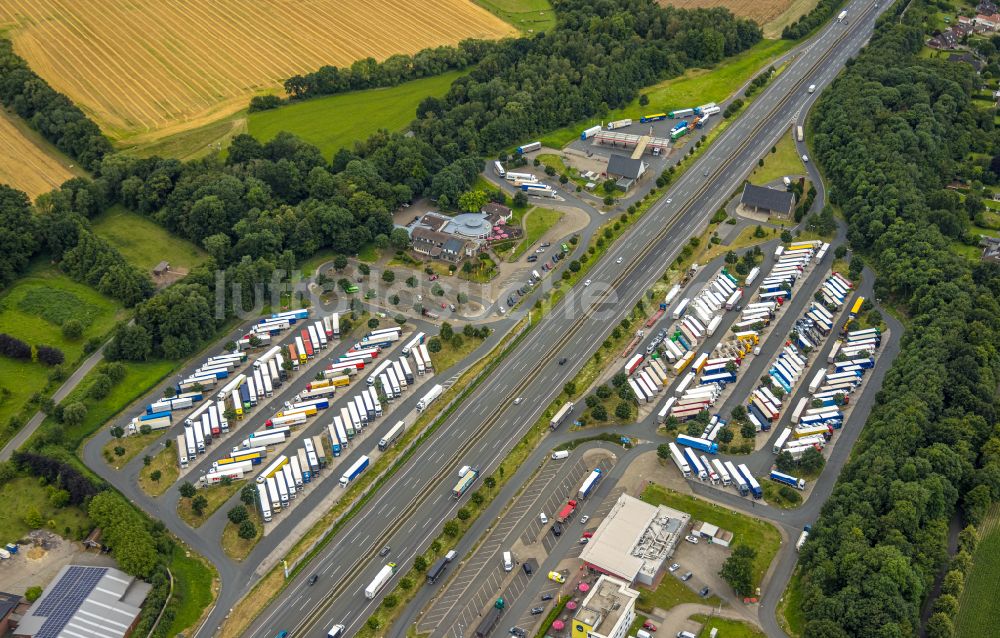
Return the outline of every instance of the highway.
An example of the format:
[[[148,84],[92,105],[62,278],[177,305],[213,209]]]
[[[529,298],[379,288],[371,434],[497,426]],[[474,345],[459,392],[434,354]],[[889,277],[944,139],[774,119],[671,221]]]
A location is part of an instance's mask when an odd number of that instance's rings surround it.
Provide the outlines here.
[[[661,274],[687,241],[734,192],[756,162],[800,116],[810,97],[805,88],[814,83],[820,90],[868,40],[878,10],[866,1],[848,4],[849,23],[831,23],[804,45],[800,54],[682,176],[669,193],[672,204],[661,198],[588,274],[595,284],[572,290],[525,338],[496,374],[481,385],[438,431],[433,445],[425,445],[380,492],[275,602],[265,608],[245,635],[261,638],[279,630],[290,630],[294,636],[322,636],[334,623],[343,623],[352,635],[380,603],[380,597],[367,601],[361,592],[386,560],[393,560],[404,570],[458,508],[459,502],[449,497],[457,468],[464,464],[476,465],[491,474],[510,448],[535,421],[618,322]],[[392,553],[385,559],[376,556],[384,545],[392,546]],[[318,583],[310,588],[305,581],[313,573],[321,575]],[[526,399],[516,407],[511,402],[519,395]],[[207,635],[215,625],[210,621],[201,635]],[[556,360],[564,356],[569,362],[561,367]]]

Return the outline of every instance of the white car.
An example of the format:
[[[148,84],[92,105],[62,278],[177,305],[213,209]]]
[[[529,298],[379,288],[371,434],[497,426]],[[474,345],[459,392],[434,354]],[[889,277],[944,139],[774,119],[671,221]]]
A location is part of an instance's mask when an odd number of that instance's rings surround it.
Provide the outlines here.
[[[693,544],[698,544],[699,540],[697,536],[691,535],[686,535],[685,540]]]
[[[670,566],[668,571],[672,573],[677,571],[680,567],[680,565],[676,563],[675,563],[671,565]]]
[[[802,161],[804,162],[808,162],[809,160],[808,156],[804,154],[803,156],[802,154]]]
[[[618,257],[620,258],[617,258],[615,263],[617,264],[621,264],[623,261],[623,257]]]
[[[589,279],[587,279],[584,283],[584,285],[585,287],[591,285],[592,281]]]
[[[540,248],[536,249],[535,253],[541,253],[545,252],[545,248]]]
[[[672,198],[667,198],[666,201],[667,204],[671,204],[672,202]]]
[[[589,515],[586,515],[581,517],[579,521],[581,525],[586,525],[590,518]]]
[[[514,405],[518,405],[523,401],[523,397],[517,397],[514,401]]]
[[[505,314],[505,309],[503,306],[499,306],[499,312],[501,315]]]

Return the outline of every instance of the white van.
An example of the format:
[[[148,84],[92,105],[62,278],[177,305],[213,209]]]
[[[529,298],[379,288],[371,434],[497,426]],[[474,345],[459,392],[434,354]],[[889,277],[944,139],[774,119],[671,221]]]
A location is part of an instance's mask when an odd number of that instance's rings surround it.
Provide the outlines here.
[[[641,629],[636,632],[636,638],[652,638],[651,634],[648,632],[644,630]]]
[[[346,627],[342,624],[336,624],[329,630],[328,634],[328,638],[337,638],[343,635]]]
[[[553,453],[550,457],[554,460],[560,460],[568,458],[571,452],[565,450],[561,450]]]
[[[544,525],[548,523],[548,519],[545,513],[541,512],[539,515],[540,522]]]
[[[676,634],[677,638],[697,638],[696,635],[690,632],[686,631],[681,631]]]
[[[512,571],[513,567],[513,561],[511,552],[505,551],[502,556],[504,571],[508,572]]]

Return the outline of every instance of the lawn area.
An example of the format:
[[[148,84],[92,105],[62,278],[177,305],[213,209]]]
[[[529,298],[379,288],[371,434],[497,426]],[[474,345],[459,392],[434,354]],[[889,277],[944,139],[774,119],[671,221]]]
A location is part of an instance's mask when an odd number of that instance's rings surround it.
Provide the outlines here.
[[[706,599],[701,598],[700,596],[672,574],[668,573],[663,576],[660,584],[654,591],[642,586],[635,586],[640,593],[636,608],[651,614],[654,607],[666,610],[683,603],[700,603],[713,606],[718,605],[721,601],[717,596],[713,595]]]
[[[110,466],[117,468],[125,464],[143,450],[151,443],[162,435],[162,431],[154,431],[147,434],[138,433],[131,436],[125,436],[120,439],[110,439],[102,449],[102,454],[104,458]],[[115,449],[117,446],[125,450],[124,454],[120,457],[115,455]]]
[[[995,602],[1000,582],[1000,505],[993,505],[990,511],[979,528],[980,541],[973,556],[973,566],[967,578],[965,587],[959,601],[959,610],[955,620],[955,638],[984,638],[996,636],[996,629],[1000,621],[1000,607]]]
[[[226,554],[235,561],[243,561],[260,540],[262,536],[264,522],[256,506],[246,506],[251,521],[259,532],[254,538],[247,540],[240,538],[238,534],[239,526],[227,520],[222,536],[221,545]]]
[[[748,544],[758,551],[754,564],[754,585],[758,586],[777,552],[782,541],[777,529],[768,523],[730,510],[704,500],[672,491],[652,483],[643,491],[642,500],[654,504],[662,504],[689,513],[694,520],[709,522],[734,533],[734,543]]]
[[[528,211],[524,217],[524,238],[517,248],[513,251],[507,261],[514,262],[533,245],[551,228],[561,219],[563,213],[550,209],[536,207]]]
[[[165,137],[149,144],[123,148],[121,153],[141,157],[162,157],[188,161],[201,158],[228,147],[233,137],[247,131],[247,123],[245,111],[221,120],[214,121],[204,126]]]
[[[115,205],[92,220],[93,228],[96,233],[117,248],[128,261],[141,270],[149,273],[160,261],[167,260],[172,268],[179,267],[189,270],[209,259],[207,253],[195,245],[170,233],[158,224],[136,213],[129,211],[120,205]]]
[[[721,103],[771,62],[790,50],[795,45],[791,41],[779,39],[775,40],[763,40],[742,54],[728,58],[711,69],[690,69],[681,76],[663,81],[639,92],[649,98],[649,106],[639,107],[638,98],[623,108],[613,110],[599,118],[592,118],[551,132],[540,139],[544,145],[553,148],[561,148],[579,137],[581,130],[595,124],[623,118],[637,119],[644,113],[666,112],[680,108],[686,108],[712,101]]]
[[[556,16],[548,0],[474,0],[474,2],[515,27],[524,33],[544,31],[554,26],[556,22]]]
[[[32,529],[24,522],[23,517],[31,507],[37,507],[44,521],[53,521],[52,531],[70,539],[83,538],[90,530],[90,522],[85,512],[80,507],[70,506],[58,509],[49,503],[47,488],[42,486],[35,477],[17,477],[0,486],[0,498],[5,505],[0,510],[0,538],[4,543],[22,539]],[[82,530],[83,536],[79,535],[78,530]]]
[[[393,87],[365,90],[306,100],[276,109],[254,113],[248,116],[248,129],[251,135],[263,141],[272,140],[280,131],[287,131],[319,147],[324,156],[330,158],[339,148],[352,147],[354,142],[363,140],[382,128],[392,131],[404,130],[415,117],[417,105],[427,97],[444,95],[452,83],[465,72],[459,70],[432,77],[416,80]]]
[[[805,173],[805,168],[797,151],[791,131],[781,138],[775,146],[776,151],[763,157],[765,163],[764,167],[756,167],[750,175],[750,181],[757,185],[763,185],[786,176],[801,174]]]
[[[233,481],[228,485],[219,484],[198,489],[195,496],[204,496],[208,503],[200,516],[193,511],[191,504],[193,499],[182,497],[178,500],[177,511],[181,519],[191,527],[196,528],[203,523],[247,482],[243,481]]]
[[[197,555],[189,555],[183,547],[177,546],[169,567],[174,579],[173,601],[174,617],[169,630],[163,634],[169,636],[186,635],[186,630],[192,627],[201,617],[206,608],[214,598],[214,582],[216,575]]]
[[[766,634],[750,624],[744,622],[716,617],[710,617],[706,615],[699,614],[690,617],[695,621],[703,624],[703,629],[699,634],[699,638],[708,638],[713,628],[719,629],[718,635],[728,638],[766,638]]]
[[[463,359],[482,344],[482,340],[475,338],[468,338],[463,335],[461,347],[455,348],[452,342],[441,340],[442,347],[439,352],[429,352],[434,368],[434,374],[439,375],[448,370],[457,363]],[[457,334],[461,333],[459,326],[453,325]]]
[[[59,348],[65,355],[69,369],[83,356],[83,347],[88,339],[104,337],[118,320],[124,318],[125,314],[120,305],[85,285],[74,282],[51,266],[40,262],[0,296],[0,332],[12,335],[32,345],[43,344]],[[33,393],[45,391],[51,369],[43,364],[18,361],[2,356],[0,365],[0,426],[6,425],[11,417],[19,412]],[[61,324],[71,318],[79,320],[84,326],[83,336],[79,340],[68,341],[61,335]],[[0,431],[0,444],[14,434],[10,431]]]
[[[467,272],[464,265],[458,272],[458,278],[480,284],[485,284],[492,280],[498,273],[497,265],[492,258],[485,253],[482,253],[474,259],[470,259],[465,262],[471,269]]]
[[[173,446],[163,449],[153,456],[153,460],[148,466],[144,466],[140,471],[138,484],[142,490],[151,496],[157,497],[163,494],[179,477],[179,471],[175,447]],[[159,481],[153,481],[150,477],[152,473],[158,470],[162,473]]]
[[[108,395],[99,401],[86,396],[95,375],[99,373],[97,367],[90,372],[64,401],[66,404],[81,400],[89,409],[83,422],[77,426],[65,428],[63,439],[68,449],[74,449],[101,427],[163,379],[176,366],[175,362],[163,360],[156,360],[151,362],[125,363],[126,373],[122,381],[114,385]],[[39,432],[54,425],[54,419],[46,418]]]
[[[797,568],[791,578],[781,600],[778,605],[777,616],[780,625],[788,634],[794,638],[801,636],[804,629],[806,620],[801,608],[802,590],[800,584],[800,572]]]

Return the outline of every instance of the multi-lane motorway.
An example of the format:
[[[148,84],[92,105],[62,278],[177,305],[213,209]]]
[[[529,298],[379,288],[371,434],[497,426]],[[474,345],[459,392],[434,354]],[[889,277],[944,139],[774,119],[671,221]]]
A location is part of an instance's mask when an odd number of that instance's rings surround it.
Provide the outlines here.
[[[456,511],[459,503],[449,496],[456,468],[464,464],[478,465],[489,474],[526,429],[530,427],[620,319],[660,275],[686,242],[736,189],[752,167],[793,123],[799,122],[811,97],[805,89],[811,83],[822,89],[869,37],[878,10],[869,1],[848,4],[848,22],[829,24],[801,49],[801,53],[715,142],[670,190],[671,204],[663,198],[622,238],[590,274],[593,286],[573,290],[529,334],[492,377],[482,384],[437,432],[433,443],[424,445],[301,576],[259,616],[245,635],[261,638],[279,630],[291,630],[295,636],[322,636],[334,623],[343,623],[351,635],[371,614],[381,599],[366,600],[362,591],[386,559],[405,568]],[[389,559],[378,558],[377,552],[387,544],[394,549]],[[316,585],[309,587],[304,580],[314,573],[321,575]],[[209,634],[216,624],[210,621],[202,634]],[[520,395],[526,400],[515,407],[512,400]],[[565,356],[565,366],[556,362]]]

